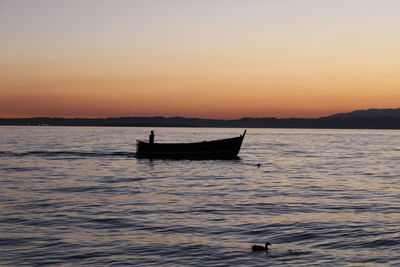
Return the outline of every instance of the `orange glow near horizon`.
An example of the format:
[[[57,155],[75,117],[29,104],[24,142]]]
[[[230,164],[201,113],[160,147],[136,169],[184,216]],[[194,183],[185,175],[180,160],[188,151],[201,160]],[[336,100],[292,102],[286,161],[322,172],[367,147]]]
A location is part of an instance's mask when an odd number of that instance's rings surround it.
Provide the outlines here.
[[[29,117],[100,117],[175,116],[226,119],[249,117],[272,117],[283,118],[296,117],[315,118],[358,109],[379,108],[399,108],[400,98],[400,37],[397,33],[400,23],[398,12],[400,3],[393,1],[350,0],[345,3],[337,2],[323,3],[314,0],[288,1],[263,1],[253,0],[246,3],[239,1],[156,1],[152,4],[142,1],[128,1],[116,0],[116,4],[96,2],[60,1],[60,5],[44,0],[37,3],[22,4],[11,1],[0,5],[0,28],[2,30],[0,56],[0,118]]]

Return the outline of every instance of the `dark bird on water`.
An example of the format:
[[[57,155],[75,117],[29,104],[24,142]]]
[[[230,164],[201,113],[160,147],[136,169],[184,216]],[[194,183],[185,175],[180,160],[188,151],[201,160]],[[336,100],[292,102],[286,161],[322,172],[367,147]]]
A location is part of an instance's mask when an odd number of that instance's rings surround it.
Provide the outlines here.
[[[267,243],[266,241],[265,246],[266,247],[258,245],[253,245],[252,247],[252,251],[268,251],[268,246],[271,245],[268,241]]]

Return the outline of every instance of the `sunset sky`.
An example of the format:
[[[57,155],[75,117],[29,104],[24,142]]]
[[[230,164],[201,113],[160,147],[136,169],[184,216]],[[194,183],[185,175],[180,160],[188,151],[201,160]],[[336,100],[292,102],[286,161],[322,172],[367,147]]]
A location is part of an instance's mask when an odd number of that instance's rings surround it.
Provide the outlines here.
[[[33,117],[40,116],[63,117],[174,116],[228,119],[246,117],[319,117],[335,113],[370,108],[400,108],[400,1],[396,0],[125,0],[0,0],[0,117]]]

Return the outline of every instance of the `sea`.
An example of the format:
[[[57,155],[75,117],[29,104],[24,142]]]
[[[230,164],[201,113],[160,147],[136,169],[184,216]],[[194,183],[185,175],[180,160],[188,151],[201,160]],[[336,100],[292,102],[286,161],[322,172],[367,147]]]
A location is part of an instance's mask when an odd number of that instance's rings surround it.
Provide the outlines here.
[[[400,131],[392,130],[272,129],[248,129],[238,160],[161,160],[139,159],[135,157],[137,139],[147,140],[151,129],[155,131],[156,142],[190,142],[235,137],[243,133],[244,129],[221,128],[56,127],[36,126],[0,126],[0,265],[5,266],[400,266]],[[272,243],[268,252],[251,252],[251,245]]]

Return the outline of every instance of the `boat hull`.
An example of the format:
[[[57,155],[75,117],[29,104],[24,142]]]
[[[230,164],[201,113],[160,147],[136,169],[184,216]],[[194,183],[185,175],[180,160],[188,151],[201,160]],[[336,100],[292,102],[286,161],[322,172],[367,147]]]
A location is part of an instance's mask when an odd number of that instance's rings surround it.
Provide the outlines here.
[[[238,155],[244,138],[245,133],[238,137],[225,139],[192,143],[153,143],[153,144],[141,141],[138,140],[136,156],[139,158],[176,159],[238,159]]]

